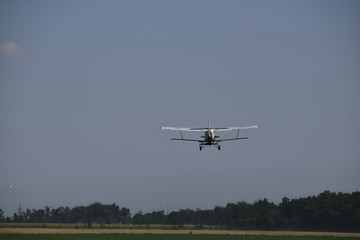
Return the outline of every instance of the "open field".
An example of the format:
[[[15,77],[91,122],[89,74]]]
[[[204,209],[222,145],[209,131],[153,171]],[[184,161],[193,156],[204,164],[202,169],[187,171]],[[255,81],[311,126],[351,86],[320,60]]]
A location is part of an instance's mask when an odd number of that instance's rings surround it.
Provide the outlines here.
[[[322,240],[326,239],[343,240],[347,240],[360,239],[360,233],[313,232],[277,231],[252,231],[224,230],[218,229],[214,226],[204,226],[204,229],[195,229],[196,226],[190,225],[183,225],[179,226],[173,225],[132,225],[110,224],[70,224],[48,223],[0,223],[0,240],[14,240],[37,239],[56,240],[60,239],[71,240],[75,240],[86,239],[95,240],[99,239],[104,240],[156,240],[178,240],[182,239],[195,240],[211,240],[215,239],[232,240],[273,240],[277,239],[306,240]]]
[[[104,234],[98,233],[100,234],[0,234],[0,240],[85,240],[83,239],[90,240],[220,240],[218,239],[225,240],[325,240],[329,239],[334,240],[349,240],[360,239],[359,237],[335,237],[313,236],[291,236],[281,235],[277,236],[273,235],[228,235],[206,234],[111,234]]]
[[[346,233],[324,232],[305,232],[283,231],[248,231],[226,230],[189,230],[151,229],[90,229],[52,228],[8,228],[0,228],[0,239],[10,239],[21,239],[16,237],[36,235],[36,236],[41,235],[52,236],[45,239],[56,239],[55,237],[60,235],[66,240],[69,235],[70,239],[76,239],[75,235],[90,237],[91,236],[102,235],[101,239],[106,236],[118,236],[110,239],[150,239],[148,238],[140,238],[143,236],[157,236],[164,235],[156,239],[164,239],[163,236],[167,236],[167,239],[202,239],[202,236],[208,236],[208,239],[220,239],[212,236],[221,236],[221,239],[323,239],[327,237],[338,240],[343,239],[360,239],[360,233]],[[129,238],[120,238],[120,236],[125,236]],[[132,238],[135,234],[138,238]],[[189,238],[191,236],[194,238]]]
[[[169,229],[167,230],[181,229],[186,230],[199,229],[199,227],[195,225],[184,224],[180,225],[158,224],[145,224],[141,225],[129,224],[105,224],[89,223],[91,224],[83,223],[0,223],[0,228],[54,228],[77,229]],[[202,225],[200,229],[211,230],[218,230],[224,229],[224,227],[211,225]]]

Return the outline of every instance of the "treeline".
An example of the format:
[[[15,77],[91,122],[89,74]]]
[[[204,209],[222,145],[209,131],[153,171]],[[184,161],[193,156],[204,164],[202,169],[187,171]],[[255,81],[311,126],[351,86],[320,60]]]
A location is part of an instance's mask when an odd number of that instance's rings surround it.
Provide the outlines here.
[[[120,209],[118,205],[114,204],[102,204],[97,202],[87,206],[79,206],[72,208],[66,207],[52,208],[47,206],[43,209],[31,209],[33,210],[27,209],[24,211],[22,211],[20,206],[18,212],[14,214],[12,218],[0,218],[2,221],[9,222],[17,222],[40,223],[88,223],[86,224],[95,223],[108,224],[115,223],[128,224],[132,222],[130,211],[128,208],[122,208]],[[0,216],[2,211],[0,208]]]
[[[132,219],[134,224],[152,224],[156,223],[165,224],[193,224],[200,228],[204,225],[212,225],[221,226],[229,229],[252,230],[283,230],[336,231],[360,232],[360,192],[355,192],[351,194],[337,193],[333,193],[326,191],[317,196],[295,199],[283,198],[281,204],[275,204],[270,202],[266,199],[256,201],[252,204],[244,202],[233,203],[229,203],[224,207],[216,207],[212,210],[181,210],[165,215],[163,211],[154,212],[145,214],[139,213],[135,214]]]
[[[179,227],[190,224],[200,228],[211,225],[219,228],[249,230],[292,230],[323,231],[337,231],[360,232],[360,192],[346,193],[336,193],[325,191],[317,196],[295,199],[283,198],[281,203],[277,204],[270,202],[266,199],[256,201],[253,203],[240,202],[236,203],[229,203],[224,207],[218,206],[211,210],[193,210],[189,209],[170,212],[168,215],[163,211],[155,211],[151,213],[145,213],[139,212],[132,217],[129,208],[121,208],[115,204],[108,205],[99,203],[94,203],[85,207],[81,206],[72,208],[66,207],[55,208],[45,207],[44,209],[36,210],[17,211],[12,218],[3,219],[3,211],[0,210],[0,217],[1,221],[18,222],[74,223],[92,223],[109,224],[113,223],[146,225],[153,224],[167,224],[176,225]]]

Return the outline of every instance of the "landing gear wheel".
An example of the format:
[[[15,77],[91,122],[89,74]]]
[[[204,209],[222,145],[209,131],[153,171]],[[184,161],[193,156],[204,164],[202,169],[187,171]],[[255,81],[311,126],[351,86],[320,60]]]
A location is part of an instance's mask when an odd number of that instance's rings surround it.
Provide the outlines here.
[[[203,147],[201,145],[200,147],[199,145],[199,149],[201,152]]]
[[[218,148],[219,152],[221,150],[221,146],[219,144]]]

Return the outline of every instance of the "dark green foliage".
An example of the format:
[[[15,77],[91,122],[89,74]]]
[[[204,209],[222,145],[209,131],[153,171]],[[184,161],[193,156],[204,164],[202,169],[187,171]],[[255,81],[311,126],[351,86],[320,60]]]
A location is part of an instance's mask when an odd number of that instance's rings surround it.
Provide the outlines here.
[[[121,208],[114,204],[109,205],[96,202],[86,207],[82,206],[75,207],[71,209],[68,207],[60,207],[56,209],[48,207],[41,209],[37,210],[33,209],[33,210],[28,209],[22,213],[22,217],[23,221],[17,221],[18,217],[13,219],[14,222],[34,222],[39,223],[43,222],[54,223],[87,223],[90,227],[92,223],[108,224],[115,223],[121,223],[126,224],[131,222],[131,217],[130,210],[126,208]]]
[[[4,212],[1,208],[0,210],[0,222],[4,222],[5,221]]]
[[[316,196],[291,200],[285,197],[278,207],[282,217],[280,225],[283,229],[287,227],[294,230],[321,230],[344,231],[353,231],[360,232],[360,192],[355,192],[351,194],[333,193],[326,191],[315,197]]]
[[[153,211],[155,212],[144,214],[142,214],[142,212],[135,214],[132,220],[133,220],[132,224],[167,224],[167,217],[164,212],[165,211]]]

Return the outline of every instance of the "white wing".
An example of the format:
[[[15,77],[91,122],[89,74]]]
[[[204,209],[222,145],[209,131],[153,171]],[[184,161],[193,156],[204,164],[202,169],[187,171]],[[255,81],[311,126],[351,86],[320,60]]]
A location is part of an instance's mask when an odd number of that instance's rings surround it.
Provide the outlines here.
[[[159,129],[164,130],[170,130],[185,131],[190,131],[201,132],[207,129],[205,128],[185,128],[169,127],[162,127]]]
[[[208,128],[187,128],[179,127],[181,128],[173,127],[161,127],[161,130],[172,130],[183,131],[187,131],[202,132],[208,130]],[[252,129],[260,127],[257,125],[251,125],[253,126],[240,127],[236,127],[218,128],[211,128],[212,130],[219,131],[226,131],[237,130]]]
[[[235,127],[219,128],[213,128],[217,131],[226,131],[237,130],[252,129],[260,127],[257,125],[253,125],[251,126],[239,127]]]

